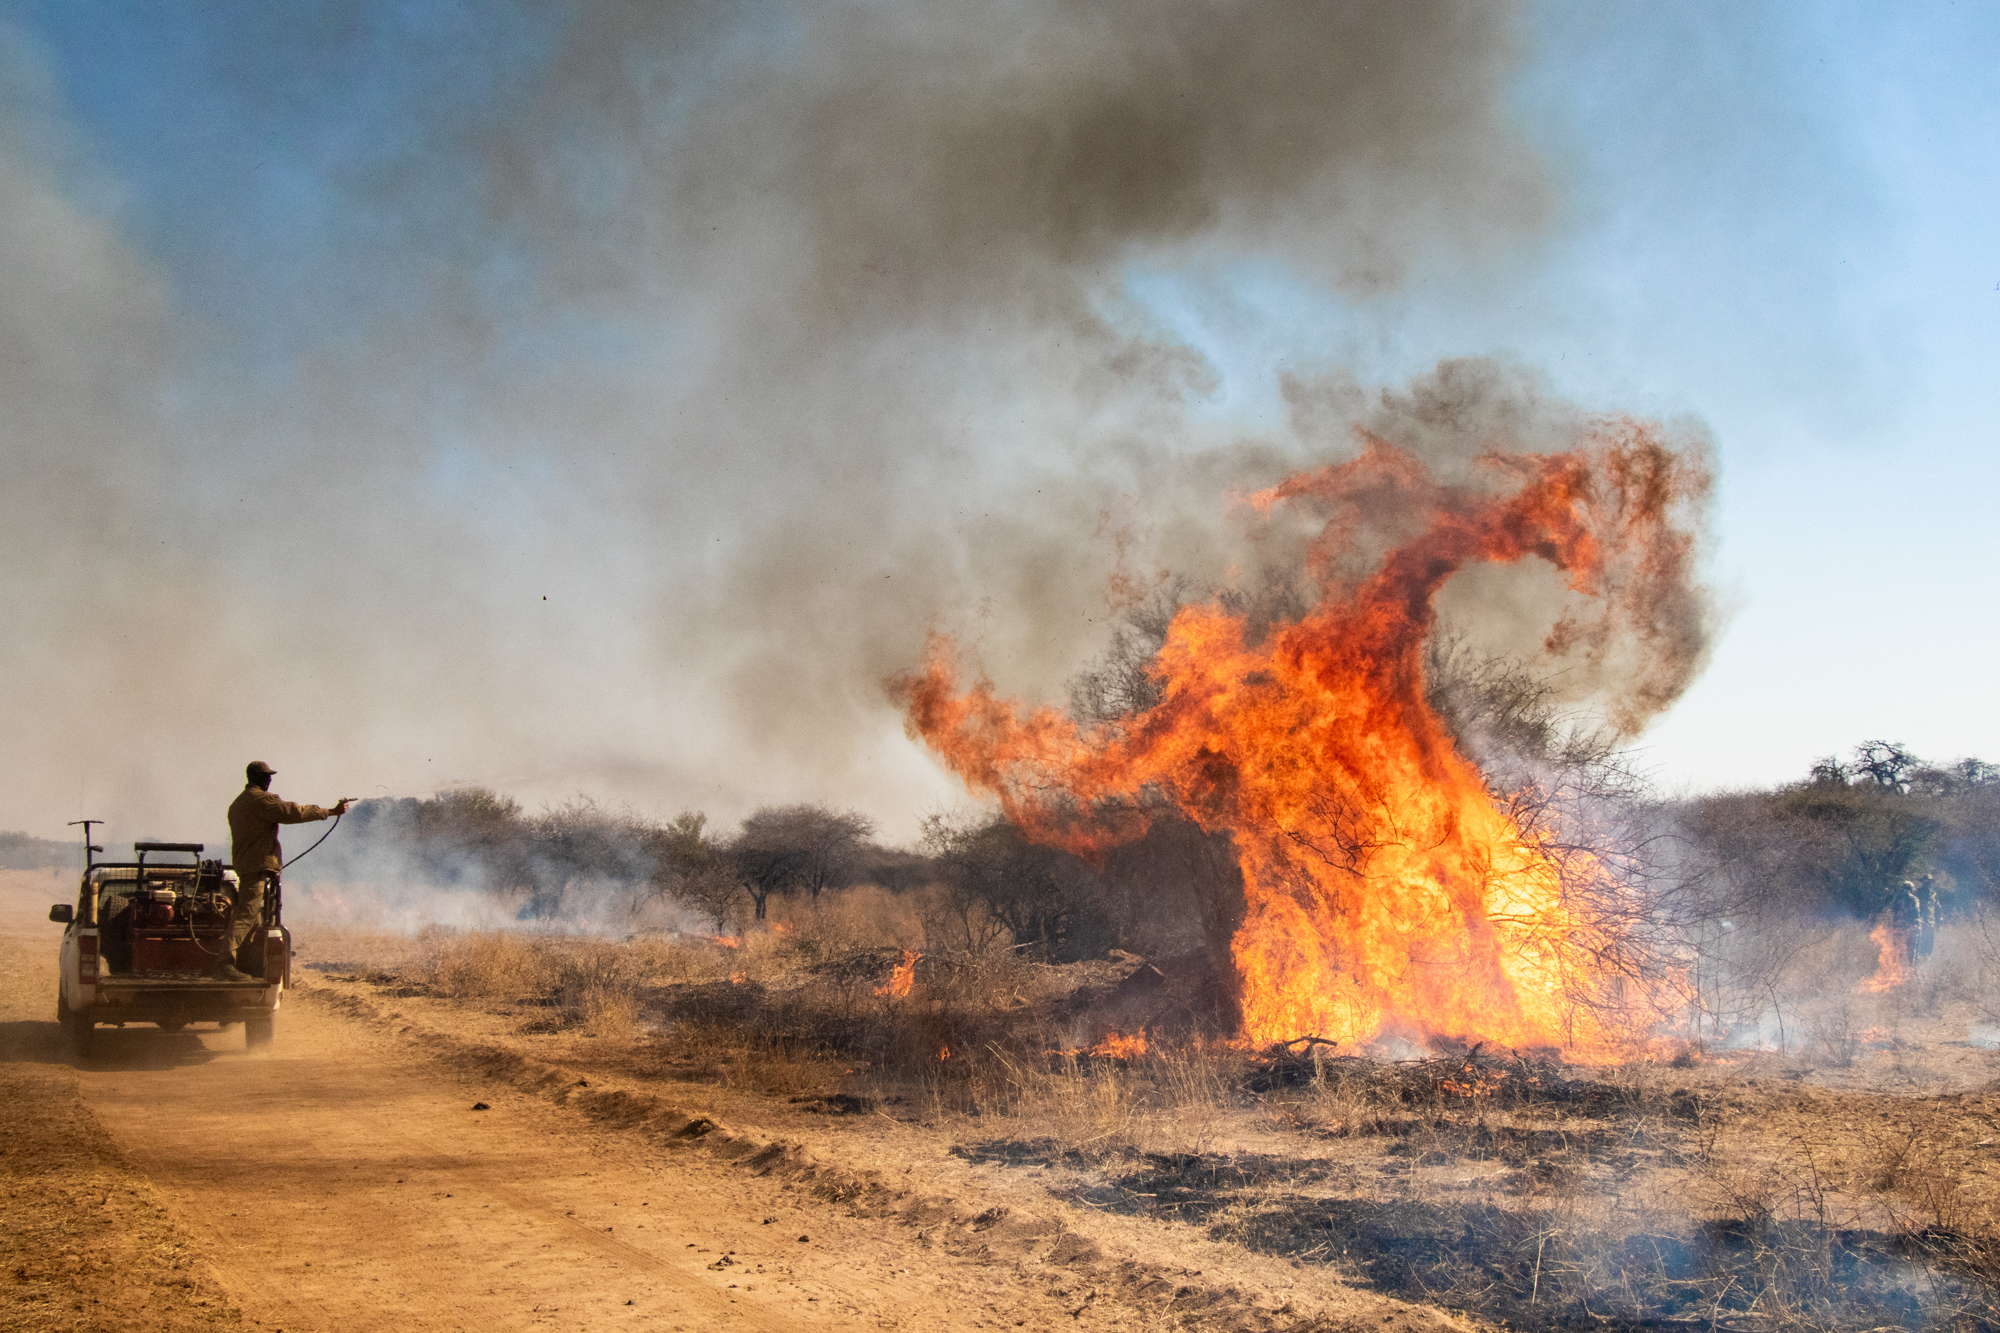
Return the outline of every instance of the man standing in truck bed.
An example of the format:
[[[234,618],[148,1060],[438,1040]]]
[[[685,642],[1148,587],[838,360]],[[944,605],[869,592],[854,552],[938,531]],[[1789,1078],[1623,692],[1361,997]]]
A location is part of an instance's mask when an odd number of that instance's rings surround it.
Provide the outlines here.
[[[277,832],[280,825],[320,821],[346,813],[346,800],[331,809],[288,802],[268,790],[275,771],[264,761],[252,761],[246,768],[247,785],[229,807],[228,817],[232,846],[232,860],[239,882],[228,944],[210,969],[211,975],[223,980],[252,980],[235,966],[236,955],[252,928],[262,924],[268,883],[276,881],[284,863]]]

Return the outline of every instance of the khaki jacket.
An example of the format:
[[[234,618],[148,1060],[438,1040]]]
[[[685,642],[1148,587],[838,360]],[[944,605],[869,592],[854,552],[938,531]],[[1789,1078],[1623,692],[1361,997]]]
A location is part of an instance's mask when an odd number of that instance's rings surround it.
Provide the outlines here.
[[[283,867],[282,850],[278,837],[278,825],[320,821],[331,817],[333,811],[317,806],[289,802],[276,795],[247,785],[229,807],[228,820],[232,843],[232,864],[240,877],[279,871]]]

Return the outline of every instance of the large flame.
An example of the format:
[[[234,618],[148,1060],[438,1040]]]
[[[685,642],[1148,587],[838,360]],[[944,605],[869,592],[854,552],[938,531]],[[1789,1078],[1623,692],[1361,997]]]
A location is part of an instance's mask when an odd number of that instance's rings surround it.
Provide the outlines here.
[[[1021,711],[982,681],[962,690],[953,642],[934,636],[922,671],[897,682],[912,734],[923,739],[974,789],[997,794],[1008,817],[1033,838],[1091,855],[1142,834],[1162,800],[1208,830],[1231,833],[1246,887],[1247,914],[1232,943],[1241,985],[1244,1036],[1261,1044],[1312,1035],[1350,1043],[1389,1034],[1607,1053],[1633,1039],[1654,1016],[1608,904],[1621,892],[1604,862],[1509,814],[1426,702],[1422,647],[1434,624],[1433,598],[1451,575],[1472,563],[1543,559],[1561,572],[1589,616],[1571,612],[1549,636],[1552,653],[1601,653],[1618,633],[1640,642],[1663,633],[1653,602],[1689,578],[1692,538],[1676,518],[1708,482],[1704,469],[1663,446],[1647,426],[1620,421],[1566,454],[1489,456],[1482,485],[1442,485],[1411,455],[1373,439],[1355,460],[1298,475],[1253,499],[1258,508],[1313,503],[1330,515],[1310,554],[1323,595],[1308,614],[1252,643],[1245,619],[1215,604],[1182,607],[1150,669],[1161,695],[1154,708],[1089,728],[1050,708]],[[1400,543],[1355,575],[1357,533],[1366,527]]]

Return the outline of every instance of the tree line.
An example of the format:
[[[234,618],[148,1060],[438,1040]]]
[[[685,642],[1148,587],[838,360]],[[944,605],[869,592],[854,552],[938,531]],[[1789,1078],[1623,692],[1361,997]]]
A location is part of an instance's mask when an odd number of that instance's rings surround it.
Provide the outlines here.
[[[365,801],[353,814],[363,841],[395,843],[433,883],[467,881],[525,892],[525,915],[554,916],[579,884],[674,902],[722,931],[740,915],[765,919],[772,897],[810,897],[860,882],[928,894],[927,931],[968,950],[1001,945],[1050,962],[1099,956],[1110,947],[1183,962],[1183,974],[1207,972],[1224,992],[1233,968],[1229,944],[1245,913],[1243,886],[1231,838],[1203,831],[1162,799],[1150,810],[1147,834],[1092,863],[1031,841],[997,814],[929,816],[917,848],[884,848],[869,817],[822,804],[766,805],[725,834],[696,811],[657,822],[581,799],[529,815],[508,797],[476,787],[419,800]],[[1611,730],[1565,707],[1551,682],[1521,662],[1482,653],[1446,628],[1426,645],[1426,700],[1528,837],[1614,871],[1609,889],[1598,875],[1578,878],[1594,916],[1616,918],[1671,952],[1674,933],[1729,920],[1789,921],[1879,912],[1902,881],[1929,875],[1947,914],[1984,900],[2000,885],[2000,768],[1975,760],[1932,764],[1895,742],[1873,741],[1817,762],[1795,783],[1672,799],[1653,792]],[[1203,590],[1175,582],[1125,612],[1105,653],[1070,681],[1069,711],[1084,723],[1114,722],[1156,702],[1157,686],[1149,671],[1177,608]],[[1280,578],[1252,592],[1216,593],[1258,633],[1297,618],[1303,594]]]
[[[928,917],[943,946],[977,950],[999,944],[1051,962],[1098,956],[1111,946],[1155,954],[1225,950],[1241,914],[1242,889],[1229,843],[1175,818],[1162,818],[1146,837],[1095,867],[1066,852],[1034,844],[998,815],[936,815],[925,820],[919,847],[907,850],[881,845],[868,815],[820,804],[771,805],[754,811],[733,831],[717,830],[700,811],[658,821],[581,798],[531,814],[506,795],[475,786],[420,798],[372,799],[355,805],[343,851],[319,870],[345,876],[384,863],[429,882],[519,893],[523,918],[555,918],[577,894],[615,893],[634,909],[665,899],[724,934],[740,919],[764,920],[772,898],[811,898],[863,882],[899,893],[928,892]]]
[[[1112,947],[1183,963],[1182,975],[1205,973],[1230,991],[1230,942],[1245,913],[1243,886],[1231,838],[1202,830],[1162,799],[1149,810],[1148,832],[1093,863],[1033,842],[996,814],[960,813],[926,817],[916,848],[884,847],[869,816],[823,804],[764,805],[727,832],[694,810],[657,820],[581,798],[530,814],[508,795],[473,786],[428,797],[361,801],[348,816],[348,830],[308,871],[362,876],[375,869],[519,895],[523,917],[556,919],[577,895],[618,894],[636,912],[650,902],[671,903],[718,933],[767,916],[772,898],[807,898],[859,883],[925,896],[925,924],[937,947],[1010,948],[1049,962],[1095,957]],[[1591,905],[1670,932],[1722,922],[1790,922],[1878,913],[1903,881],[1929,876],[1945,915],[1989,899],[2000,885],[2000,768],[1975,759],[1933,763],[1880,739],[1816,762],[1798,780],[1769,788],[1667,798],[1651,790],[1611,732],[1564,708],[1550,682],[1517,661],[1483,655],[1447,629],[1433,636],[1424,662],[1427,702],[1526,833],[1548,847],[1576,847],[1639,893]],[[1176,582],[1126,611],[1105,653],[1070,682],[1069,709],[1081,722],[1114,722],[1157,701],[1151,666],[1177,608],[1202,590]],[[1274,578],[1253,594],[1216,593],[1258,633],[1295,618],[1304,604],[1297,588]],[[0,835],[0,864],[55,864],[56,843]]]
[[[1884,909],[1904,881],[1930,880],[1937,890],[1940,915],[1960,913],[1992,897],[2000,882],[2000,767],[1972,758],[1945,764],[1924,761],[1899,743],[1877,740],[1859,744],[1846,758],[1831,756],[1816,761],[1799,780],[1770,789],[1715,793],[1680,802],[1676,811],[1703,873],[1712,877],[1723,909],[1768,918],[1839,914],[1867,918]]]
[[[817,895],[864,880],[894,889],[914,888],[922,858],[876,844],[874,822],[863,814],[812,804],[763,807],[747,818],[733,836],[720,836],[700,811],[660,821],[581,797],[530,815],[510,796],[475,786],[424,797],[369,800],[357,804],[348,817],[353,827],[345,861],[366,863],[387,853],[429,883],[521,892],[523,917],[555,917],[574,893],[620,892],[635,909],[651,898],[668,898],[724,926],[741,905],[763,920],[772,895]]]

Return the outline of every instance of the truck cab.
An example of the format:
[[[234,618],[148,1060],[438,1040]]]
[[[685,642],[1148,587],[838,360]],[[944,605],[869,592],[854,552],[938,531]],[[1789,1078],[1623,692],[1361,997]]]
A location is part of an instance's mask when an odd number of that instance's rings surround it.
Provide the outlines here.
[[[252,979],[230,982],[207,975],[229,943],[238,877],[218,860],[202,860],[203,843],[140,842],[132,862],[86,862],[76,902],[53,905],[49,919],[67,924],[61,945],[57,1016],[75,1052],[87,1054],[97,1026],[149,1023],[171,1032],[197,1022],[244,1023],[248,1048],[266,1047],[274,1035],[274,1017],[289,982],[291,943],[276,892],[267,893],[264,919],[253,924],[235,964]]]

